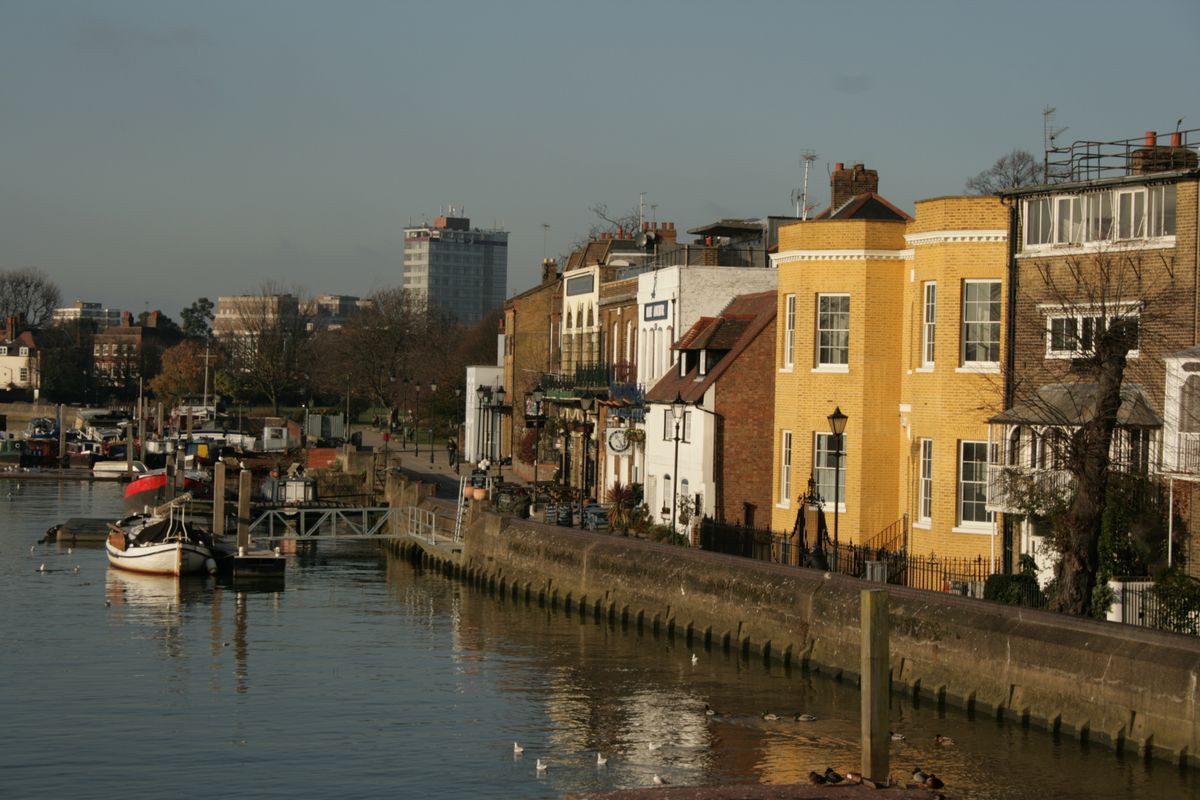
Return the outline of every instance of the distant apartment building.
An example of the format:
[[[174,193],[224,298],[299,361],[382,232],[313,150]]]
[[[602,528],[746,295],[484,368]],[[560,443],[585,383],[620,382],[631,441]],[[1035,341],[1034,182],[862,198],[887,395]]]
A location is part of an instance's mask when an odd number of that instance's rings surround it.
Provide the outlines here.
[[[372,302],[355,296],[325,294],[299,304],[300,313],[306,318],[308,330],[337,330],[344,326],[353,315]]]
[[[508,231],[472,228],[468,218],[456,216],[438,216],[432,224],[405,228],[403,287],[424,297],[429,306],[451,313],[461,324],[477,323],[489,312],[502,306],[506,297]]]
[[[273,295],[255,294],[218,297],[212,328],[213,335],[220,340],[225,341],[252,336],[264,330],[278,329],[281,322],[296,321],[301,313],[299,300],[294,296],[286,293]]]
[[[98,330],[103,329],[121,324],[121,313],[120,309],[102,307],[102,303],[94,302],[77,301],[70,306],[54,309],[52,316],[52,324],[58,326],[74,320],[87,320],[93,322]]]

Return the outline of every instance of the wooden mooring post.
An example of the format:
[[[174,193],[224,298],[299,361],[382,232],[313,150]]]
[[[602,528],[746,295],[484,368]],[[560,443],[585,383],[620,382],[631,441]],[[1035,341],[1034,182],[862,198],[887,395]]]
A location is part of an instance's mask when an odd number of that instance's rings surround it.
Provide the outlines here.
[[[214,538],[220,540],[225,534],[225,500],[226,466],[225,462],[218,460],[214,465],[212,513],[212,531]]]
[[[862,590],[861,595],[860,642],[861,706],[861,736],[862,750],[861,769],[863,777],[881,785],[887,781],[889,770],[889,703],[890,697],[888,592],[884,590]]]
[[[251,474],[249,470],[241,470],[239,474],[238,493],[238,516],[237,539],[236,543],[239,554],[245,554],[249,547],[249,536],[251,505]]]

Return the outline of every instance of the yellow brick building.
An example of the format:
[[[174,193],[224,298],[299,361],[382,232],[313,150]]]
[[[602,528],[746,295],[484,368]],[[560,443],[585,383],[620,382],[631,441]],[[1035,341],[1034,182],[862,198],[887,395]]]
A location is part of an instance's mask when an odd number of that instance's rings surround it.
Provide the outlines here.
[[[998,564],[1002,554],[996,522],[985,509],[989,419],[1003,408],[1002,360],[1008,250],[1008,210],[996,197],[947,197],[920,201],[905,238],[910,258],[904,281],[902,361],[900,372],[900,461],[898,507],[910,520],[909,552],[944,557],[980,557]]]
[[[985,510],[988,418],[1002,407],[1001,355],[1007,247],[1007,210],[996,198],[954,197],[919,202],[914,220],[875,194],[872,189],[848,200],[836,197],[825,217],[782,227],[775,265],[780,270],[775,408],[773,529],[791,530],[810,475],[824,499],[831,533],[834,473],[840,472],[838,528],[841,543],[875,543],[909,517],[909,553],[1000,558],[992,515]],[[848,416],[840,471],[833,469],[836,449],[827,418],[837,407]]]

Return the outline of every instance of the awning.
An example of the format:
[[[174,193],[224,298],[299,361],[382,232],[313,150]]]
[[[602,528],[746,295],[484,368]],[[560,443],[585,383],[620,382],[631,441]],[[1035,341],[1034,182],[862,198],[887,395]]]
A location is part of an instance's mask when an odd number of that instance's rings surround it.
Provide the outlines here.
[[[1040,387],[1035,395],[990,418],[989,423],[1016,425],[1078,426],[1095,418],[1098,404],[1098,385],[1093,383],[1051,384]],[[1117,425],[1126,428],[1159,428],[1163,426],[1163,420],[1140,386],[1135,384],[1124,384],[1121,388],[1121,403],[1117,415]]]

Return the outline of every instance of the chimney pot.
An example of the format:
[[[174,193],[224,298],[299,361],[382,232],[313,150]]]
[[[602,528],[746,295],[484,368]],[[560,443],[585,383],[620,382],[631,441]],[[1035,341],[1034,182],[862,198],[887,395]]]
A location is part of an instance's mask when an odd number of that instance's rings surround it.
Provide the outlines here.
[[[1157,136],[1156,131],[1147,131],[1145,134],[1145,145],[1148,147],[1152,147],[1156,146]]]
[[[647,221],[643,221],[641,225],[641,229],[644,233],[645,232],[649,230],[650,223]]]
[[[1182,132],[1178,131],[1174,131],[1171,136],[1171,147],[1182,147]]]
[[[835,165],[835,171],[842,171],[844,168],[844,163],[842,162],[837,162]]]

